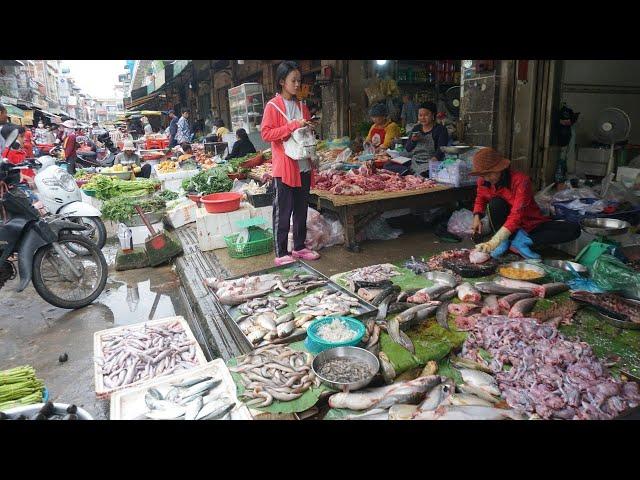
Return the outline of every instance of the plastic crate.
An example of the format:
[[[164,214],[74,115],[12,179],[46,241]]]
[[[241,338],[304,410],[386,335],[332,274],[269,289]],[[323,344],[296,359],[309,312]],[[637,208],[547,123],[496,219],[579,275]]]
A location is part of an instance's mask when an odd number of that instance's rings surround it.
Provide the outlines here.
[[[272,189],[266,193],[253,195],[247,192],[247,199],[250,204],[256,208],[259,208],[273,205],[274,193]]]
[[[233,258],[245,258],[265,254],[271,252],[273,248],[273,240],[274,238],[272,232],[268,230],[264,230],[265,234],[265,238],[238,244],[235,241],[239,235],[238,233],[226,236],[224,238],[229,255]]]
[[[477,181],[477,178],[469,175],[472,170],[472,165],[470,160],[457,159],[455,162],[447,164],[441,161],[431,160],[429,163],[429,178],[437,182],[458,187],[470,185],[474,185]]]

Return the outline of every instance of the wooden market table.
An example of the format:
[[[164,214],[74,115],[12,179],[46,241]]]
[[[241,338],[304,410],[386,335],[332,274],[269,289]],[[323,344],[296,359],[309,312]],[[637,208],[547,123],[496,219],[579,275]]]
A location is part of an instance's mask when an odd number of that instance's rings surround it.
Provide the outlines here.
[[[310,203],[315,204],[318,210],[325,208],[338,214],[345,230],[345,246],[349,251],[359,252],[360,248],[356,240],[356,232],[378,215],[386,211],[410,208],[431,208],[446,205],[453,205],[459,202],[469,202],[474,200],[476,191],[476,185],[457,188],[445,185],[439,185],[433,188],[409,191],[391,192],[373,192],[362,195],[347,196],[330,194],[325,191],[311,190]]]

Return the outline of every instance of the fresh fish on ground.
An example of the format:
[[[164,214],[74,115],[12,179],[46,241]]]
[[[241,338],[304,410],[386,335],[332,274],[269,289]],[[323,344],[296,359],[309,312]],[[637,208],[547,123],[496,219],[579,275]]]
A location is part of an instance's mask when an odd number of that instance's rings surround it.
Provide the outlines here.
[[[353,414],[345,416],[342,420],[390,420],[389,414],[390,410],[384,409],[373,409],[361,414]]]
[[[432,360],[427,362],[425,366],[420,373],[419,376],[425,376],[434,375],[437,373],[438,369],[438,364],[436,361]]]
[[[480,293],[475,286],[473,286],[468,282],[464,282],[456,288],[458,296],[461,302],[479,303],[482,298]]]
[[[378,306],[378,312],[376,316],[376,320],[379,321],[386,319],[388,313],[388,309],[391,301],[395,298],[395,293],[391,293],[381,301]]]
[[[526,419],[525,415],[520,414],[514,410],[500,409],[492,407],[473,405],[460,406],[452,405],[443,405],[432,411],[424,411],[414,417],[413,420],[501,420],[505,419],[522,420]]]
[[[452,366],[459,368],[463,368],[467,369],[478,370],[487,373],[492,373],[492,370],[490,368],[483,365],[478,362],[462,357],[455,355],[451,355],[449,359]]]
[[[494,282],[477,282],[474,287],[480,292],[486,294],[507,295],[515,293],[527,293],[531,294],[531,291],[529,289],[517,288],[510,287]]]
[[[394,404],[388,411],[388,420],[410,420],[415,415],[418,410],[418,406],[414,405],[406,404]],[[432,390],[432,392],[438,388],[438,386]]]
[[[391,295],[396,296],[401,290],[400,286],[395,285],[390,286],[384,289],[373,298],[370,302],[373,305],[377,306],[387,297]]]
[[[434,300],[440,295],[445,292],[449,291],[451,289],[448,285],[437,284],[430,287],[424,288],[420,290],[413,295],[408,298],[407,301],[413,303],[417,303],[421,304],[429,302]]]
[[[395,404],[402,403],[417,403],[424,398],[425,394],[434,387],[442,382],[442,378],[436,375],[427,377],[420,377],[412,381],[393,384],[381,388],[365,390],[357,392],[339,393],[332,395],[329,399],[329,406],[332,408],[347,408],[353,410],[367,410],[373,408],[388,408]]]
[[[378,358],[380,361],[380,370],[382,370],[382,376],[386,384],[391,384],[397,375],[395,370],[392,365],[387,354],[383,352],[378,352]]]
[[[545,295],[545,287],[531,282],[526,281],[509,279],[503,277],[499,277],[493,281],[499,285],[509,288],[519,289],[529,291],[535,296],[543,298]]]
[[[457,296],[457,292],[455,288],[454,288],[447,291],[446,291],[437,297],[437,300],[442,302],[450,300]]]
[[[469,406],[473,405],[478,406],[492,407],[493,403],[474,395],[462,393],[453,393],[446,399],[446,404],[458,406]]]
[[[368,302],[370,302],[379,294],[383,291],[383,289],[377,288],[364,288],[364,287],[357,290],[357,295],[364,300]]]
[[[235,402],[225,399],[227,400],[221,400],[217,402],[211,402],[203,406],[195,418],[195,420],[212,420],[219,419],[223,417],[228,413],[235,408]]]
[[[498,303],[501,309],[507,312],[512,308],[515,303],[521,300],[532,297],[532,293],[513,293],[503,297],[498,300]]]
[[[547,298],[569,290],[569,286],[567,284],[560,282],[551,283],[543,284],[542,287],[544,290],[544,298]]]
[[[353,281],[378,282],[390,279],[395,276],[401,275],[395,266],[390,264],[379,264],[365,267],[348,272],[345,276]]]
[[[590,292],[580,291],[572,292],[571,298],[588,304],[600,310],[603,310],[611,315],[633,323],[640,323],[640,307],[636,304],[618,295],[612,293],[596,294]]]
[[[532,312],[530,316],[535,319],[540,323],[542,323],[554,319],[559,318],[559,324],[569,325],[573,322],[573,318],[578,309],[577,303],[572,300],[566,300],[562,302],[556,302],[550,307],[536,312]]]
[[[457,385],[457,389],[461,393],[472,395],[476,396],[493,404],[497,404],[499,402],[499,398],[497,398],[493,395],[482,389],[469,384]]]
[[[419,275],[427,272],[430,270],[427,264],[424,260],[424,258],[420,260],[416,260],[413,255],[409,261],[405,262],[404,267],[412,271],[414,274]]]
[[[499,310],[498,299],[496,295],[489,295],[484,298],[483,306],[480,314],[487,315],[499,315],[500,311]]]
[[[455,384],[451,379],[447,379],[432,389],[428,394],[423,402],[419,404],[416,410],[411,417],[418,415],[421,412],[434,410],[446,400],[455,390]]]
[[[387,331],[392,340],[398,344],[412,353],[415,353],[415,347],[412,341],[407,337],[405,333],[400,330],[400,325],[399,321],[397,317],[394,318],[387,321]]]
[[[203,397],[200,396],[186,405],[185,416],[185,420],[195,420],[196,416],[203,406]]]
[[[489,394],[499,396],[500,394],[496,379],[492,376],[484,372],[477,370],[462,368],[464,369],[460,369],[460,373],[465,383],[483,390]]]
[[[397,302],[397,301],[389,304],[387,312],[387,315],[399,313],[404,311],[416,305],[410,303],[404,302]]]
[[[455,315],[460,315],[464,316],[467,315],[475,310],[479,310],[481,307],[475,304],[471,303],[450,303],[448,307],[448,312]]]
[[[275,324],[278,325],[285,323],[287,323],[293,320],[294,320],[295,316],[293,312],[288,313],[280,316],[275,319]]]
[[[538,299],[534,297],[535,298],[527,298],[517,301],[509,311],[508,316],[512,318],[522,318],[527,316],[534,308],[537,303]]]
[[[450,302],[445,300],[441,305],[437,307],[436,314],[436,319],[438,324],[443,328],[447,330],[451,330],[448,324],[448,319],[449,309],[448,309]]]

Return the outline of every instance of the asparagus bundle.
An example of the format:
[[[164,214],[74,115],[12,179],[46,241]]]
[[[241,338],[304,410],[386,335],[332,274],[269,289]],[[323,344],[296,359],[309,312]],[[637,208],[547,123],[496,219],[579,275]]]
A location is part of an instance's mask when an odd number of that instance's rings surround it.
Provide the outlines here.
[[[43,399],[44,385],[43,381],[35,377],[35,370],[30,366],[22,366],[0,372],[0,410],[12,408],[21,405],[25,405],[42,402]]]

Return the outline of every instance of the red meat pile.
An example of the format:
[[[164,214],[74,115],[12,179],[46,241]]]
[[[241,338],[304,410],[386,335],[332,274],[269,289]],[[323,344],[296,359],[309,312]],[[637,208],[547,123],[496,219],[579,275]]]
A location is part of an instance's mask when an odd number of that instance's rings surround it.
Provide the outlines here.
[[[351,170],[347,172],[332,170],[328,170],[319,174],[316,179],[315,189],[324,190],[337,195],[362,195],[368,192],[381,191],[392,192],[433,188],[437,184],[434,181],[411,175],[401,176],[395,173],[387,171],[381,171],[373,172],[368,166],[363,166],[359,168]]]
[[[583,342],[571,341],[563,337],[554,325],[538,324],[536,320],[528,318],[513,319],[503,316],[481,316],[477,320],[473,330],[463,345],[463,357],[484,363],[478,353],[481,348],[488,351],[493,358],[489,366],[494,373],[503,397],[510,406],[517,410],[537,414],[543,418],[582,419],[611,419],[626,410],[640,405],[640,391],[637,383],[617,381],[594,355],[589,345]],[[511,365],[511,369],[504,371],[502,365]]]

